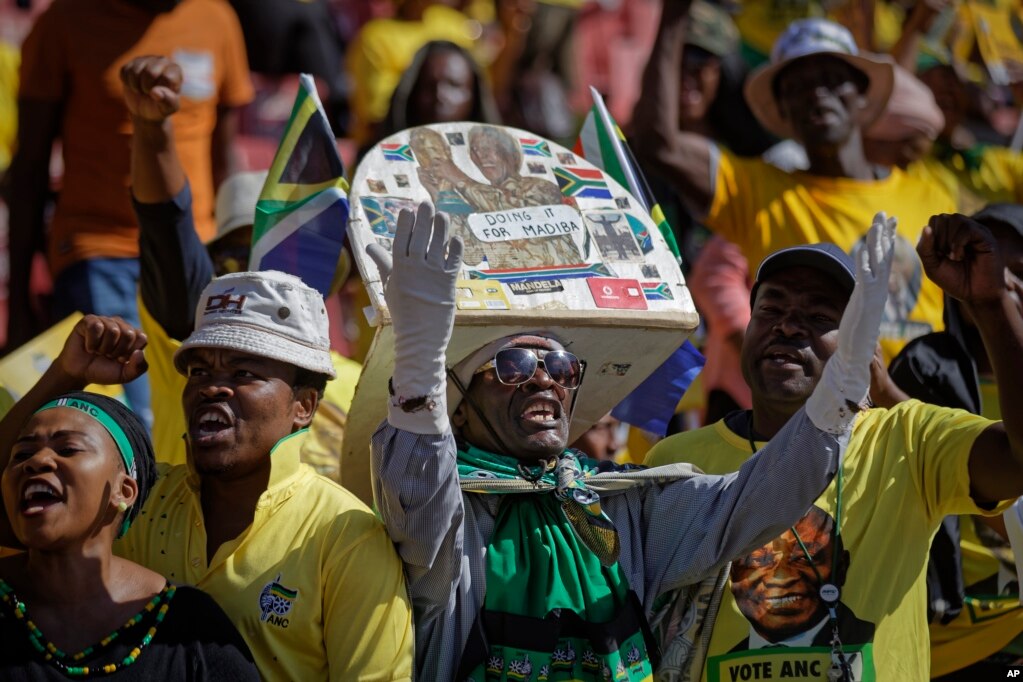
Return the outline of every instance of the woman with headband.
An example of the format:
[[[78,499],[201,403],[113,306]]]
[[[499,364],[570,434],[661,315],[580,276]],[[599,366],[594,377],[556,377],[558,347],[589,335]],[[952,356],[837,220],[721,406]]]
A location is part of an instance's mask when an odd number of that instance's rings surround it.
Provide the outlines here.
[[[136,518],[156,477],[154,453],[146,429],[138,417],[118,401],[95,393],[75,392],[59,394],[26,418],[17,405],[0,423],[0,460],[7,459],[0,481],[0,488],[10,532],[26,551],[0,561],[0,680],[43,680],[108,676],[115,680],[154,679],[258,680],[248,647],[213,598],[197,589],[173,584],[161,575],[112,554],[113,541],[125,533]],[[145,366],[141,351],[145,337],[113,343],[108,356],[95,361],[95,379],[117,380],[128,365]],[[90,329],[87,321],[68,343],[90,343]]]

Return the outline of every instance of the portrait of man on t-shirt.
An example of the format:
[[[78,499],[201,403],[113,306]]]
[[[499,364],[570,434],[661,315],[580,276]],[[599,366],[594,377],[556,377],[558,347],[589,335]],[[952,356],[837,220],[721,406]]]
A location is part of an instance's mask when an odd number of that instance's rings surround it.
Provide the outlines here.
[[[840,535],[834,534],[834,518],[818,506],[813,506],[792,528],[749,554],[734,561],[730,569],[731,589],[739,610],[750,624],[749,636],[734,647],[732,651],[778,647],[814,647],[831,645],[834,627],[830,620],[828,606],[820,594],[821,585],[842,585],[850,563],[850,553],[844,549]],[[852,610],[840,601],[835,605],[842,645],[863,644],[872,641],[875,625],[856,617]]]

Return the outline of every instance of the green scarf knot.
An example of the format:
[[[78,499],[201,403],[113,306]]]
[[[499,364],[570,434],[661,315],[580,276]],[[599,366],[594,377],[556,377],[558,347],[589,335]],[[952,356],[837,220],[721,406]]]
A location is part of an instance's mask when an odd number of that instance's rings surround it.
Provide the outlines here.
[[[535,493],[550,493],[560,502],[562,514],[578,538],[599,560],[602,566],[608,567],[617,563],[620,552],[620,539],[614,525],[602,510],[599,494],[587,486],[586,479],[597,472],[596,462],[587,458],[580,458],[574,450],[568,450],[535,467],[526,466],[516,458],[487,452],[470,445],[458,451],[457,466],[460,481],[464,483],[500,480],[509,481],[525,481],[533,483]],[[480,489],[473,492],[504,493],[481,482]]]

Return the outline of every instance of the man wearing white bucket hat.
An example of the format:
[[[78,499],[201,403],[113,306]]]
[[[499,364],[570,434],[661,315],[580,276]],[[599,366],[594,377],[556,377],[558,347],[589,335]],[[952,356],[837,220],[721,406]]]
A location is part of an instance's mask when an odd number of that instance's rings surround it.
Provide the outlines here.
[[[115,547],[116,553],[176,581],[209,592],[243,635],[263,679],[335,681],[365,679],[410,680],[412,675],[412,623],[402,566],[383,527],[370,510],[352,494],[300,462],[300,451],[328,379],[335,375],[329,351],[327,315],[321,295],[290,274],[270,271],[234,273],[212,280],[202,292],[195,312],[196,326],[173,356],[174,367],[187,378],[181,399],[186,421],[187,465],[160,465],[159,477],[135,525]],[[131,380],[147,369],[134,352],[146,346],[146,335],[119,319],[88,316],[77,325],[63,352],[29,395],[33,399],[84,387],[86,368],[95,362],[120,362],[122,380]]]
[[[902,304],[890,307],[882,323],[881,345],[889,360],[911,339],[942,327],[942,297],[940,289],[924,276],[913,248],[932,214],[955,211],[955,201],[942,187],[913,178],[899,169],[876,166],[865,157],[862,134],[883,112],[893,87],[892,64],[861,54],[847,29],[823,18],[795,21],[776,42],[769,63],[752,73],[743,91],[750,107],[763,126],[779,137],[794,139],[805,147],[810,164],[807,172],[788,173],[757,159],[740,159],[701,135],[678,131],[680,65],[687,32],[686,16],[690,1],[665,1],[658,36],[644,75],[643,92],[633,116],[637,152],[643,162],[681,193],[694,214],[712,230],[740,246],[752,266],[760,263],[767,255],[784,247],[831,241],[850,254],[862,248],[866,225],[877,210],[898,216],[898,241],[892,286]]]
[[[175,151],[173,121],[179,103],[182,78],[180,67],[165,57],[146,56],[133,59],[122,68],[121,77],[127,107],[133,118],[131,181],[134,207],[139,223],[140,282],[139,307],[142,326],[148,336],[147,356],[154,414],[153,439],[159,460],[175,465],[186,461],[181,435],[186,427],[177,397],[184,387],[184,378],[175,370],[171,358],[181,342],[193,329],[195,307],[204,286],[215,276],[247,270],[256,205],[268,171],[234,173],[223,182],[216,196],[216,236],[204,246],[193,229],[190,185]],[[340,453],[350,404],[362,365],[332,352],[331,356],[338,379],[329,382],[302,448],[302,460],[332,480],[340,480]],[[348,268],[346,256],[338,267],[336,286],[343,284]]]
[[[571,340],[529,330],[493,341],[462,358],[445,358],[455,318],[455,286],[461,265],[462,243],[457,236],[448,242],[448,220],[423,203],[416,214],[401,212],[391,254],[373,244],[368,249],[380,272],[395,337],[395,360],[388,416],[372,438],[373,498],[405,564],[415,616],[418,673],[428,680],[539,679],[650,679],[658,654],[647,622],[662,593],[712,577],[729,559],[755,547],[799,517],[829,481],[869,382],[869,368],[885,301],[894,235],[893,223],[877,220],[859,264],[853,298],[841,322],[839,350],[813,396],[768,447],[733,476],[700,476],[682,464],[648,471],[593,462],[566,448],[574,398],[582,383],[585,364],[567,349]]]

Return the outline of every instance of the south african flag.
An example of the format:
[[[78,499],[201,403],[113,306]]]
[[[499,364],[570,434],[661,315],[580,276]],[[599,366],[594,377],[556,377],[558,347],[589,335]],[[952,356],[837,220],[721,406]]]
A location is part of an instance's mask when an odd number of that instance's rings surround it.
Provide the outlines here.
[[[411,149],[408,144],[392,143],[384,143],[380,145],[385,161],[403,161],[414,162],[415,160]]]
[[[565,196],[578,198],[611,199],[612,195],[600,170],[574,167],[555,167],[554,173],[560,189]]]
[[[647,300],[675,300],[669,286],[666,282],[642,282],[641,285],[644,296]]]
[[[325,296],[330,291],[341,255],[346,233],[349,206],[347,195],[348,186],[334,136],[320,102],[311,76],[302,74],[292,113],[256,205],[249,266],[253,270],[278,270],[297,276]]]
[[[527,156],[536,156],[549,158],[552,156],[547,142],[541,139],[527,138],[520,138],[519,140],[522,151]]]

